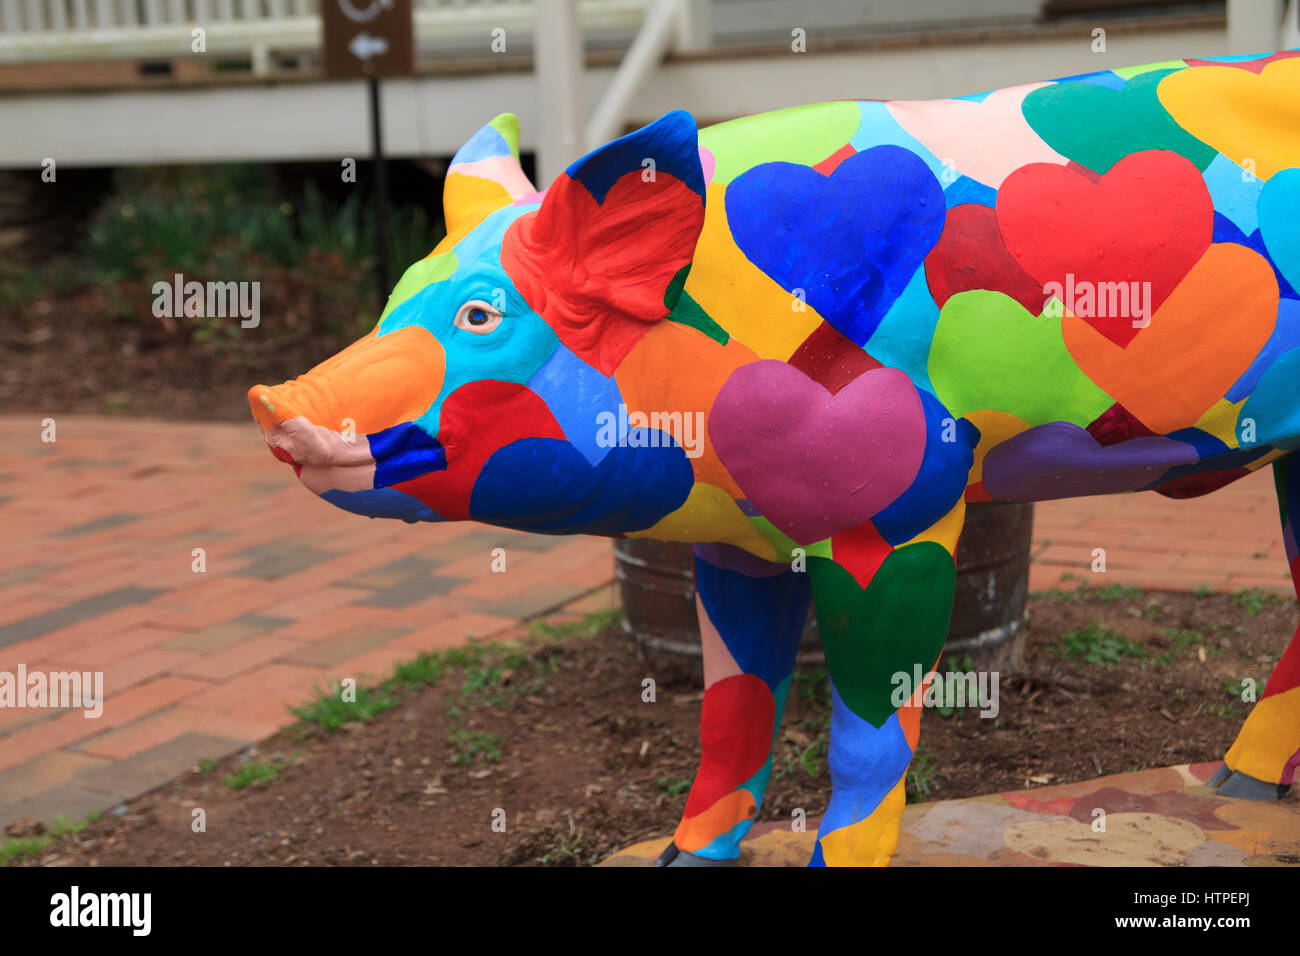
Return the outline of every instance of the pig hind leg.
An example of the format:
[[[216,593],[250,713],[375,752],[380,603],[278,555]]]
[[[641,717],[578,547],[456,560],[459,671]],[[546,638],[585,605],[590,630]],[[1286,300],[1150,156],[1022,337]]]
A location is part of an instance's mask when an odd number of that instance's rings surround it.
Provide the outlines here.
[[[704,658],[705,688],[700,723],[701,763],[673,841],[656,862],[656,866],[702,866],[734,864],[739,855],[739,842],[754,823],[771,773],[772,751],[811,599],[811,586],[806,573],[796,573],[788,565],[769,564],[725,546],[696,547],[695,570]]]
[[[1262,800],[1278,799],[1288,791],[1300,762],[1300,631],[1299,627],[1275,668],[1273,673],[1211,783],[1221,795]],[[1296,592],[1300,596],[1300,461],[1291,455],[1274,462],[1273,468],[1281,515],[1285,548]]]

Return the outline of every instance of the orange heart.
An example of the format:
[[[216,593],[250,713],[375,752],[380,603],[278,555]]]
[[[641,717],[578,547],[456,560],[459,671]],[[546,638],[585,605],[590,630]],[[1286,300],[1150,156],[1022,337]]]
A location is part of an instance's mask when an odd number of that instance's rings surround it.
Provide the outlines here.
[[[1152,316],[1148,327],[1125,348],[1109,340],[1085,320],[1067,313],[1061,322],[1064,341],[1075,362],[1093,382],[1158,435],[1192,426],[1243,374],[1273,332],[1279,300],[1277,282],[1268,261],[1242,244],[1213,244]]]

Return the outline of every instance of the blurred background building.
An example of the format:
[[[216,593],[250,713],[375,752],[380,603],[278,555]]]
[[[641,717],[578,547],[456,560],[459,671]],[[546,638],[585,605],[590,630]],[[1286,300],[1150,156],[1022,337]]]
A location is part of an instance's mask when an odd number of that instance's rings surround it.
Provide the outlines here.
[[[701,124],[800,103],[840,98],[924,98],[972,93],[1022,82],[1181,57],[1258,52],[1297,45],[1295,0],[1231,0],[1207,3],[1178,0],[495,0],[415,0],[417,75],[384,84],[384,133],[388,152],[397,157],[446,157],[483,121],[507,109],[521,116],[525,151],[537,151],[543,182],[585,149],[674,108],[689,109]],[[35,168],[48,156],[70,166],[197,162],[324,160],[366,154],[369,142],[364,83],[324,82],[320,68],[321,4],[341,0],[0,0],[0,167]],[[205,30],[204,52],[192,52],[194,27]]]

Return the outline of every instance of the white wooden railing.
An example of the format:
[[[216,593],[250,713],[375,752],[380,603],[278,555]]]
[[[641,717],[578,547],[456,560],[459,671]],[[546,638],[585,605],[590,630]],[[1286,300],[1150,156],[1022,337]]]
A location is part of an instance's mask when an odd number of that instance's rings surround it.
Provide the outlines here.
[[[177,58],[193,55],[194,28],[202,27],[204,52],[212,56],[251,56],[255,69],[266,64],[268,53],[296,54],[319,51],[321,39],[319,0],[0,0],[0,63],[66,60]],[[413,0],[417,47],[421,50],[489,50],[491,30],[500,27],[514,40],[527,40],[533,30],[538,11],[533,0]],[[642,19],[645,0],[581,0],[583,28],[598,31],[635,31]]]

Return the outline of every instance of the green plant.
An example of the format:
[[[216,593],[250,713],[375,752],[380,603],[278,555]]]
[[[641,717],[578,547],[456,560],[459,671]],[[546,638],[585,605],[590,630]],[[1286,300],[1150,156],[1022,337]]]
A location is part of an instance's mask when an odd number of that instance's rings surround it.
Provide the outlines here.
[[[463,765],[473,762],[475,758],[481,755],[483,762],[493,763],[500,761],[502,756],[499,746],[503,738],[500,733],[480,730],[468,730],[454,727],[448,739],[457,750],[451,761],[454,765]]]
[[[1087,628],[1062,635],[1061,644],[1052,646],[1054,651],[1070,658],[1081,659],[1087,663],[1108,666],[1118,665],[1123,658],[1142,658],[1148,654],[1141,646],[1095,622]]]
[[[1143,593],[1141,589],[1136,587],[1127,587],[1116,584],[1108,584],[1090,591],[1089,595],[1104,603],[1109,604],[1121,599],[1131,599],[1140,597]]]
[[[386,683],[377,687],[359,685],[354,688],[355,699],[350,701],[344,698],[344,689],[340,683],[335,682],[330,689],[321,691],[315,699],[300,707],[289,707],[290,713],[307,723],[315,724],[325,730],[332,731],[352,722],[368,722],[379,714],[399,706],[400,700],[393,692],[391,684]]]
[[[90,824],[99,819],[100,813],[92,811],[82,820],[75,823],[71,822],[63,815],[56,815],[52,824],[45,832],[37,836],[13,838],[6,837],[0,844],[0,866],[24,860],[43,851],[56,842],[70,835],[78,835]]]
[[[685,792],[690,789],[692,782],[689,778],[676,778],[668,776],[661,776],[656,779],[656,783],[665,794],[670,797],[675,797]]]
[[[597,636],[622,620],[622,607],[589,613],[577,621],[553,623],[542,620],[534,621],[530,627],[530,634],[537,638],[550,641],[559,641]]]
[[[263,762],[247,762],[234,772],[226,775],[223,782],[228,790],[242,789],[256,783],[267,782],[273,780],[278,776],[280,768],[272,764]]]
[[[1274,606],[1286,603],[1287,598],[1280,594],[1262,590],[1257,588],[1251,589],[1242,588],[1233,593],[1233,603],[1249,617],[1256,616],[1266,606]]]
[[[556,845],[537,859],[540,864],[547,867],[565,863],[571,863],[578,866],[594,865],[601,859],[602,855],[598,848],[588,847],[584,841],[581,828],[578,828],[574,833],[560,833]]]
[[[929,799],[932,793],[940,789],[938,783],[933,779],[936,769],[933,757],[928,752],[918,748],[907,771],[905,789],[907,803],[922,802]]]

